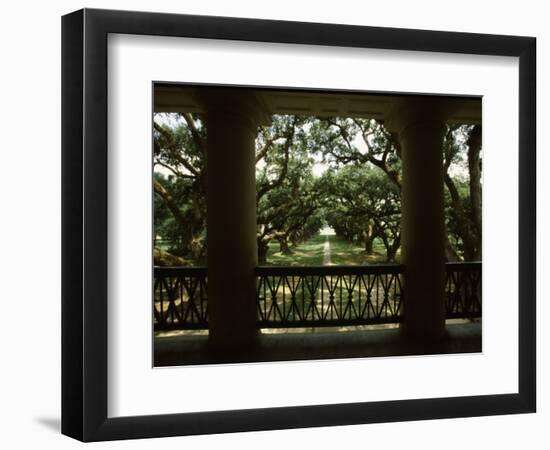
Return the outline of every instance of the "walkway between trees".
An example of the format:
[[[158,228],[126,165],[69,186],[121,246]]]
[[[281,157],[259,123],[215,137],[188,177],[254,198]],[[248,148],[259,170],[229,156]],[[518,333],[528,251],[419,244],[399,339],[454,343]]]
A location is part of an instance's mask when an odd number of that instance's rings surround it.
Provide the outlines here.
[[[327,233],[324,245],[323,254],[323,265],[333,265],[331,261],[331,246],[329,236]]]

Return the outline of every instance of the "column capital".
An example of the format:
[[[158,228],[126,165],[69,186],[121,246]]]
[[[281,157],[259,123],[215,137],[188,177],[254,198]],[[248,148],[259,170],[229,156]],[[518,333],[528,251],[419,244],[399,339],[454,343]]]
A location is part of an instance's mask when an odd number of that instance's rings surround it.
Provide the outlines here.
[[[453,100],[447,97],[440,96],[436,97],[432,96],[408,96],[397,100],[395,102],[389,113],[388,117],[385,121],[385,126],[390,132],[398,135],[403,133],[410,127],[439,124],[444,126],[451,115],[455,108]]]
[[[240,119],[254,132],[259,125],[268,125],[270,122],[270,113],[266,103],[257,93],[247,89],[216,87],[198,89],[195,94],[195,97],[205,110],[207,115],[223,115]]]

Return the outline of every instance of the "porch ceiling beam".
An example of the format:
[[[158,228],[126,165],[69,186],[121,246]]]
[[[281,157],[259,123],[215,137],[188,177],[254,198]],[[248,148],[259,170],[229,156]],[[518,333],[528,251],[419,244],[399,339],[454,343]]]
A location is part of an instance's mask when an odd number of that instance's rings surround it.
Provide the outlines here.
[[[404,98],[399,95],[388,95],[376,93],[323,92],[315,91],[281,91],[266,89],[254,89],[255,94],[266,104],[270,114],[290,114],[323,117],[335,117],[374,118],[382,121],[386,120],[397,102]],[[197,92],[203,88],[178,85],[162,85],[156,86],[154,104],[155,112],[179,112],[206,113],[201,106],[201,102],[197,100]],[[454,104],[453,113],[448,119],[448,123],[481,124],[481,98],[469,97],[448,96],[447,101]]]

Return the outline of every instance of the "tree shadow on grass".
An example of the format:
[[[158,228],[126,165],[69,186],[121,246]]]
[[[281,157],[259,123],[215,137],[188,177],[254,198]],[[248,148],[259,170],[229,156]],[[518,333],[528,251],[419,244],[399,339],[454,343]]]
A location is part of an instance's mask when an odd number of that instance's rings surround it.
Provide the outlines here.
[[[323,264],[324,249],[326,240],[326,235],[317,235],[302,243],[292,248],[293,253],[290,255],[284,255],[280,253],[277,243],[270,243],[268,257],[268,265],[295,266],[317,266]],[[363,247],[348,241],[336,235],[331,235],[329,238],[331,249],[331,261],[332,265],[357,265],[380,264],[386,263],[385,250],[381,242],[375,241],[374,250],[372,254],[367,254]]]

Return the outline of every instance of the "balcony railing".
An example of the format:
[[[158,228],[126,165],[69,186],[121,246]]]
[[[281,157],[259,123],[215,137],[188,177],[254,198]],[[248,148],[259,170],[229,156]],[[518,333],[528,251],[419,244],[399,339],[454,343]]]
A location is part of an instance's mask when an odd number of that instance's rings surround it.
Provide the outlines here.
[[[257,286],[256,295],[258,311],[258,328],[320,327],[327,326],[351,326],[401,322],[404,298],[403,281],[404,265],[369,265],[358,266],[279,267],[275,266],[264,266],[256,268]],[[208,329],[207,272],[206,267],[154,267],[154,330],[183,329]],[[481,317],[481,262],[467,263],[446,263],[446,300],[447,318],[465,318],[470,319]]]
[[[282,327],[307,327],[361,325],[399,322],[401,318],[402,286],[401,281],[403,267],[398,265],[384,265],[382,266],[332,266],[310,267],[259,267],[256,272],[258,277],[257,298],[259,314],[259,326],[263,328]]]
[[[446,297],[446,310],[447,318],[463,318],[472,319],[481,317],[482,307],[482,266],[481,262],[458,262],[458,263],[446,263],[446,281],[445,285]]]
[[[207,267],[154,267],[154,300],[153,309],[155,330],[166,329],[208,329],[207,312]]]

